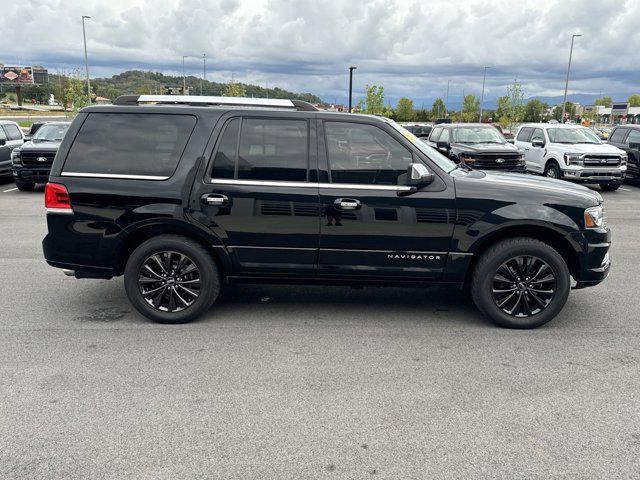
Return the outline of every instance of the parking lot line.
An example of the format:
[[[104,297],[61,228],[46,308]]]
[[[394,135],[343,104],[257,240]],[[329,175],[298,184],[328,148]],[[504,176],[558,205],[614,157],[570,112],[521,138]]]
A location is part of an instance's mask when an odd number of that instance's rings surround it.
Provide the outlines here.
[[[620,190],[627,191],[627,192],[631,192],[632,190],[624,188],[625,187],[620,187]]]
[[[8,189],[3,191],[3,193],[11,192],[12,191],[17,190],[17,187],[13,187],[15,188]]]

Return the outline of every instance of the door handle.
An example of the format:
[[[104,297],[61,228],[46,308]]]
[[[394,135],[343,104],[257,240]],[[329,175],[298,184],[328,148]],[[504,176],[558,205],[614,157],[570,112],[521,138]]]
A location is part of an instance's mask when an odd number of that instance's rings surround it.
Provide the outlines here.
[[[201,202],[206,205],[213,206],[223,206],[227,204],[229,200],[227,196],[220,194],[204,194],[201,198]]]
[[[526,147],[524,149],[525,151],[529,151],[530,149]]]
[[[339,198],[334,201],[334,207],[341,210],[357,210],[362,206],[360,201],[356,199],[346,198]]]

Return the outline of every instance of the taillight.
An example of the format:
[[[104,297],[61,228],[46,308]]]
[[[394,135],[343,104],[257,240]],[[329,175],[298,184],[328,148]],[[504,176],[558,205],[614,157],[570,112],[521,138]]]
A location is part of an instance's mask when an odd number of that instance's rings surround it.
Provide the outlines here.
[[[53,183],[47,183],[45,189],[45,205],[47,212],[54,213],[73,213],[69,196],[67,189],[64,185]]]

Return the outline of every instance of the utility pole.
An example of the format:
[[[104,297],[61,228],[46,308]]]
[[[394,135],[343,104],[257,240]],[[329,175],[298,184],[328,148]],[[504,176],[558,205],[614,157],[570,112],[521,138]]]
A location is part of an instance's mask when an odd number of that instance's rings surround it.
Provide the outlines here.
[[[83,35],[84,45],[84,49],[85,65],[86,73],[87,91],[89,98],[89,102],[91,102],[91,92],[89,74],[88,63],[87,46],[86,42],[85,19],[90,19],[90,16],[83,15],[82,18]]]
[[[352,111],[352,96],[353,76],[353,71],[357,69],[357,67],[355,66],[350,66],[349,69],[349,97],[348,112],[351,113]]]
[[[183,79],[183,89],[182,94],[185,95],[186,93],[186,85],[185,66],[185,58],[187,58],[188,57],[183,55],[182,57],[182,61]]]
[[[203,78],[201,82],[200,89],[200,94],[202,97],[203,93],[203,84],[206,79],[206,53],[204,53],[202,54],[203,62]]]
[[[562,123],[564,123],[564,117],[566,109],[567,93],[568,89],[568,85],[570,70],[572,58],[572,54],[574,43],[574,38],[583,36],[580,34],[573,34],[571,39],[571,43],[569,59],[566,78],[564,94],[563,102],[562,107],[562,113],[560,121]]]
[[[447,111],[449,94],[450,82],[452,81],[448,80],[447,83],[447,87],[445,100],[444,111],[444,118],[447,118]]]
[[[487,69],[489,68],[488,66],[484,66],[484,72],[483,77],[482,90],[480,106],[479,122],[482,122],[483,102],[484,100],[485,85]]]

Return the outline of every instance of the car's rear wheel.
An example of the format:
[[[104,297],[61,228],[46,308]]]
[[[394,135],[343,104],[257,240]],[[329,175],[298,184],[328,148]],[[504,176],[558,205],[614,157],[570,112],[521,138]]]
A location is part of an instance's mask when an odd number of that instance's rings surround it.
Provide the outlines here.
[[[602,191],[610,192],[615,191],[619,189],[621,185],[619,184],[600,184],[600,187]]]
[[[35,187],[35,183],[31,182],[27,182],[17,181],[15,182],[17,187],[20,191],[33,191]]]
[[[550,178],[560,179],[560,169],[558,165],[558,164],[553,161],[552,161],[547,164],[547,165],[545,169],[544,175]]]
[[[219,294],[220,283],[218,270],[215,262],[210,253],[198,243],[186,237],[175,235],[161,235],[145,242],[136,248],[129,258],[125,268],[125,287],[128,298],[136,309],[142,314],[158,323],[184,323],[194,320],[209,309]]]
[[[535,328],[548,322],[560,312],[565,304],[570,290],[570,275],[567,265],[560,254],[550,246],[536,239],[521,237],[501,241],[483,254],[476,265],[471,279],[471,292],[474,302],[481,312],[497,324],[509,328]]]

